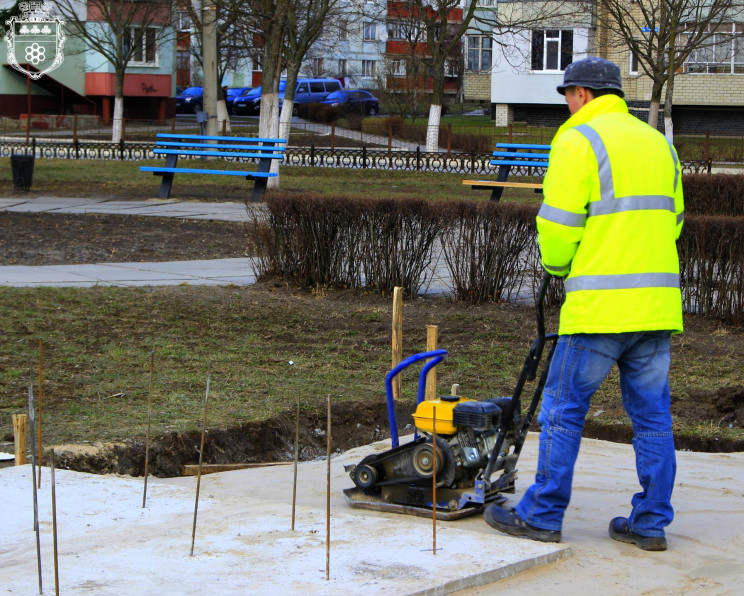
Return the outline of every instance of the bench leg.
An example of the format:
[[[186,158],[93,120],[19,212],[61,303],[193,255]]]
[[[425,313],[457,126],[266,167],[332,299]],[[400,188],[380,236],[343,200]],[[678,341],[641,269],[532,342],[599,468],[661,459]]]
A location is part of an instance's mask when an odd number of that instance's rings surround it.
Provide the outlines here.
[[[255,180],[251,198],[251,202],[262,202],[263,198],[267,186],[268,178],[257,178]]]
[[[163,173],[160,187],[159,191],[158,198],[163,199],[168,199],[170,195],[174,174],[172,173]]]
[[[162,178],[158,198],[163,199],[169,199],[174,176],[174,173],[168,172],[162,173]],[[165,167],[174,168],[176,167],[178,159],[178,155],[168,155],[166,159]]]
[[[506,182],[511,166],[500,166],[499,171],[497,177],[497,182]],[[496,202],[500,201],[500,199],[503,193],[504,187],[494,187],[491,194],[490,200]]]

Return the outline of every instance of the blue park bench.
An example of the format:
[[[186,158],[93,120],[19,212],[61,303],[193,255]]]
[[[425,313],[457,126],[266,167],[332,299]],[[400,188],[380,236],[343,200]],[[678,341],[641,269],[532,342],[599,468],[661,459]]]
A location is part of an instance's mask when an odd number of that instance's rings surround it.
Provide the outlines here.
[[[474,189],[487,189],[492,191],[491,200],[497,201],[501,198],[504,188],[527,188],[534,189],[536,193],[541,191],[543,186],[541,183],[532,183],[510,182],[507,179],[512,168],[525,169],[528,176],[538,172],[543,173],[548,164],[550,145],[536,144],[504,143],[497,143],[496,148],[492,155],[493,159],[489,162],[491,166],[498,166],[499,168],[496,180],[463,180],[463,184],[469,185]]]
[[[279,175],[270,171],[272,160],[282,160],[286,147],[286,139],[186,135],[158,133],[154,154],[166,156],[165,166],[141,166],[140,170],[162,176],[158,198],[169,198],[175,173],[236,176],[255,181],[251,201],[262,201],[268,179]],[[183,167],[176,167],[179,156],[198,157],[220,157],[241,162],[247,159],[258,160],[258,170],[222,169],[207,169]]]

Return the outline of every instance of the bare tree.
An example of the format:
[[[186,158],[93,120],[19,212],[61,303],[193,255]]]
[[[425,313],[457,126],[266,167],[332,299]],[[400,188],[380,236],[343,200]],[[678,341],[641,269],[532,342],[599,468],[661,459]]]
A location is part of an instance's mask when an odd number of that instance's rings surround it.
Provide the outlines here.
[[[613,33],[608,39],[608,44],[629,50],[638,66],[652,81],[651,99],[648,123],[655,128],[658,123],[658,112],[663,96],[665,130],[669,140],[673,138],[672,120],[671,116],[675,79],[678,74],[685,72],[685,63],[692,57],[699,57],[694,63],[700,65],[719,64],[731,59],[737,37],[743,37],[742,29],[732,25],[742,20],[742,0],[636,0],[632,2],[625,0],[598,0],[596,7],[597,24]]]
[[[112,142],[119,142],[121,138],[124,107],[124,78],[128,65],[133,61],[148,61],[156,56],[160,45],[174,38],[171,23],[171,4],[169,0],[86,0],[52,0],[57,11],[74,34],[84,39],[87,45],[101,56],[102,62],[110,63],[115,75],[114,111],[112,133]]]
[[[329,17],[337,4],[338,0],[293,0],[289,3],[287,15],[286,44],[284,54],[287,73],[285,93],[280,115],[279,138],[289,138],[291,120],[294,109],[294,102],[297,79],[303,61],[312,47],[317,41],[323,32],[325,23],[329,21]]]
[[[216,120],[218,133],[223,129],[223,122],[229,122],[222,81],[227,70],[236,67],[240,60],[248,56],[249,52],[246,44],[251,36],[245,34],[243,28],[245,24],[245,2],[241,0],[217,0],[213,2],[214,8],[214,20],[215,40],[217,51],[217,72],[214,84],[215,88],[208,90],[216,100]],[[204,27],[201,2],[187,1],[180,4],[191,20],[196,41],[190,45],[191,53],[203,69]]]

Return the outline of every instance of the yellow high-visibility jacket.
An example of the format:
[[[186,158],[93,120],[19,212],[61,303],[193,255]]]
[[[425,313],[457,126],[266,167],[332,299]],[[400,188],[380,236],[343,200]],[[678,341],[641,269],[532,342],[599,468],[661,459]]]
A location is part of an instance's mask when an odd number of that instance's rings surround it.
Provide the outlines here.
[[[605,95],[594,99],[571,116],[557,132],[552,143],[548,168],[544,183],[544,200],[536,220],[543,267],[554,275],[565,276],[566,299],[560,314],[559,334],[592,333],[613,333],[650,330],[671,330],[679,333],[683,329],[678,257],[676,242],[682,228],[684,215],[681,169],[675,149],[662,134],[628,113],[627,104],[616,95]]]

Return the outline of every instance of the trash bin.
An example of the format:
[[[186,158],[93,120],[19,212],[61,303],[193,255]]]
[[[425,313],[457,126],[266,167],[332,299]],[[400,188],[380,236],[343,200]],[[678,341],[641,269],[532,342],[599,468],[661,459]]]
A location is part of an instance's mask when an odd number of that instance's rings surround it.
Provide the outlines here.
[[[11,165],[14,184],[16,190],[29,190],[32,184],[34,161],[34,155],[11,155]]]

